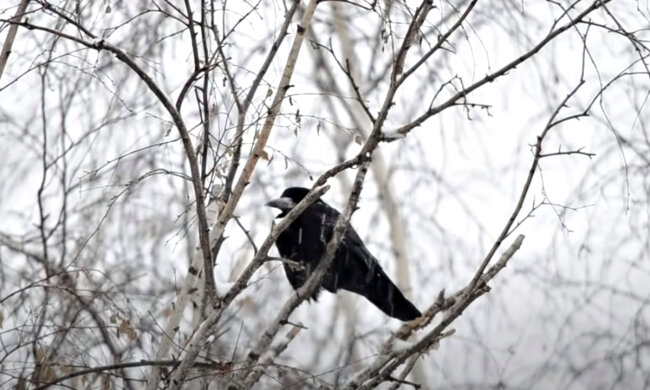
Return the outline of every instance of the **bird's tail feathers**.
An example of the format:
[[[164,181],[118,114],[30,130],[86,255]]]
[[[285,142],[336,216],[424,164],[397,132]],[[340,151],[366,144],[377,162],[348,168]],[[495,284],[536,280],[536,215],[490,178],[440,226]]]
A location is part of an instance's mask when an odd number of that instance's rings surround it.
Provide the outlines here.
[[[358,289],[351,290],[364,296],[378,308],[386,314],[402,321],[409,321],[421,316],[421,312],[405,297],[398,288],[380,268],[371,273],[373,280],[367,280],[365,285]]]

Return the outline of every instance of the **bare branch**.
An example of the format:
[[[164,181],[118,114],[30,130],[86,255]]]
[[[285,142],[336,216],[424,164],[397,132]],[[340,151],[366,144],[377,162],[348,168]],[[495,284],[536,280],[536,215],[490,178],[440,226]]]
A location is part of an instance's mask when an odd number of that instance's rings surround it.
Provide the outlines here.
[[[3,44],[2,48],[0,52],[0,80],[4,72],[5,67],[9,58],[11,51],[17,32],[19,25],[14,22],[19,22],[25,14],[26,10],[29,0],[21,0],[16,10],[15,16],[10,20],[13,22],[10,27],[6,38]]]

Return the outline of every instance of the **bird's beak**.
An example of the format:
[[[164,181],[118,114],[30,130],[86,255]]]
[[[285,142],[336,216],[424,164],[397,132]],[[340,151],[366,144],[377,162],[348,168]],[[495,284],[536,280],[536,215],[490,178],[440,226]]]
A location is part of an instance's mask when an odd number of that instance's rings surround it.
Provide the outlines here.
[[[271,202],[266,203],[266,206],[277,208],[281,210],[289,210],[296,206],[296,203],[290,198],[286,197],[282,197],[277,199],[276,199],[269,201]]]

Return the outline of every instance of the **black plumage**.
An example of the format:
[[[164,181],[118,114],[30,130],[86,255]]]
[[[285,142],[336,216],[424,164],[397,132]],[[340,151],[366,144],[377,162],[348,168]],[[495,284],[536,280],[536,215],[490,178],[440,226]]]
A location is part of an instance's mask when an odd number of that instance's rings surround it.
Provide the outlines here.
[[[409,321],[422,315],[417,308],[407,300],[386,274],[373,255],[368,251],[363,242],[352,226],[348,225],[346,232],[336,252],[332,263],[324,276],[318,289],[313,293],[312,298],[317,299],[321,287],[334,294],[339,288],[360,294],[389,316],[405,321]],[[302,266],[300,270],[285,263],[284,268],[288,279],[293,288],[297,289],[302,286],[325,253],[327,243],[331,238],[340,213],[319,198],[303,212],[275,241],[281,257],[299,262]],[[283,217],[299,202],[306,196],[309,190],[305,188],[293,187],[285,189],[280,198],[267,203],[268,206],[280,209],[281,213],[277,217]]]

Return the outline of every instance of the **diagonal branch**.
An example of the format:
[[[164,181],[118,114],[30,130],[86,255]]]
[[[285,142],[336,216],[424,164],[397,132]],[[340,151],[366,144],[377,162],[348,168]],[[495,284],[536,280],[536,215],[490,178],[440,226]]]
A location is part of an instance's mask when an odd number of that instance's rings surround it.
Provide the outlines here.
[[[490,83],[503,76],[530,58],[560,35],[584,20],[589,15],[594,11],[599,9],[612,0],[597,0],[579,14],[574,19],[549,33],[544,39],[528,51],[504,66],[495,72],[484,77],[453,95],[444,102],[437,106],[429,108],[428,110],[409,123],[396,129],[393,133],[385,135],[383,141],[390,142],[398,140],[402,138],[414,129],[423,124],[426,120],[439,113],[457,104],[456,102],[485,84]]]
[[[208,337],[212,334],[224,311],[239,293],[247,286],[247,282],[253,274],[264,262],[267,258],[267,254],[270,249],[277,238],[303,211],[329,189],[329,186],[325,186],[313,190],[290,212],[278,224],[274,226],[269,234],[260,247],[257,254],[230,290],[218,301],[218,305],[207,317],[201,324],[187,346],[184,358],[175,373],[171,381],[171,390],[180,389],[185,379],[189,369],[193,366]]]
[[[11,53],[11,51],[17,32],[19,26],[16,22],[20,21],[25,14],[26,10],[29,0],[22,0],[17,9],[15,16],[10,20],[14,22],[9,28],[9,30],[0,52],[0,79],[1,79],[9,57]]]

